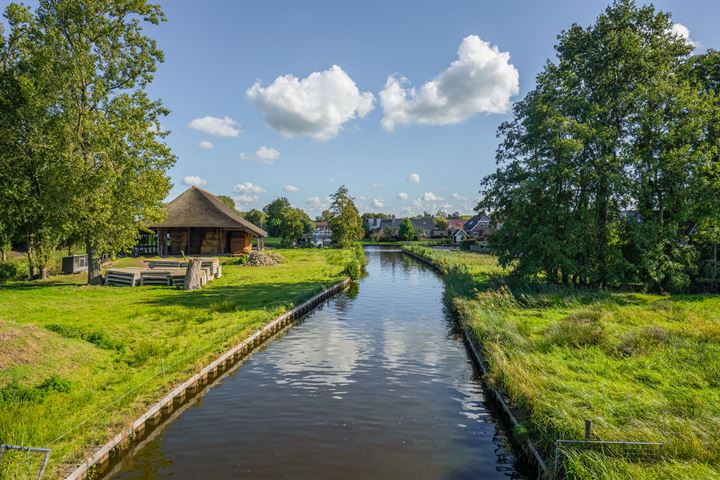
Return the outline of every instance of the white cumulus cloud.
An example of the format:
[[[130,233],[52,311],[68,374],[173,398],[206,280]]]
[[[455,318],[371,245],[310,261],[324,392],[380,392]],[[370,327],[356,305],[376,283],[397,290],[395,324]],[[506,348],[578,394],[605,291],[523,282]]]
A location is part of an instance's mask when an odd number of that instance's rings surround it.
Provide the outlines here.
[[[288,184],[282,189],[286,192],[292,193],[298,191],[298,188],[295,186]]]
[[[183,184],[187,186],[197,186],[199,187],[207,185],[207,181],[202,178],[198,176],[185,176],[183,179]]]
[[[209,150],[214,148],[214,144],[209,141],[205,140],[203,140],[198,143],[198,145],[199,147],[204,149]]]
[[[275,162],[280,156],[280,152],[274,148],[270,147],[262,146],[253,154],[241,153],[240,156],[241,160],[246,160],[255,161],[259,163],[266,164],[271,164]]]
[[[383,128],[392,132],[396,125],[405,125],[415,123],[430,125],[454,124],[462,121],[477,113],[506,113],[510,107],[510,97],[519,93],[519,75],[517,70],[510,62],[510,54],[499,49],[474,34],[463,38],[458,50],[458,59],[452,62],[448,68],[418,89],[408,85],[409,81],[402,77],[393,76],[389,77],[384,88],[379,95],[384,114],[382,121]]]
[[[670,30],[673,35],[679,36],[685,40],[685,41],[691,45],[696,46],[696,42],[691,39],[690,35],[690,31],[688,27],[680,23],[674,23]]]
[[[325,140],[335,137],[339,132],[343,124],[357,116],[364,117],[373,109],[374,97],[371,92],[361,92],[350,76],[336,64],[324,72],[312,72],[308,77],[300,79],[290,74],[278,77],[268,87],[263,87],[259,81],[247,90],[246,94],[250,101],[261,110],[268,125],[282,134],[290,137],[304,135],[320,140]]]
[[[423,196],[423,200],[427,202],[434,202],[438,201],[443,200],[443,198],[438,196],[431,192],[425,192]]]
[[[244,182],[246,183],[239,184],[234,187],[233,190],[234,193],[244,194],[259,193],[267,191],[261,187],[250,182]]]
[[[372,200],[372,206],[376,208],[384,208],[386,205],[384,200],[380,197],[377,197]]]
[[[420,177],[419,175],[415,173],[410,173],[412,174],[408,175],[407,180],[412,183],[420,183]]]
[[[410,197],[409,196],[408,194],[404,192],[401,192],[397,194],[397,198],[401,200],[406,200]]]
[[[247,205],[256,204],[259,198],[258,195],[248,194],[242,194],[232,197],[236,204]]]
[[[468,197],[460,195],[461,194],[456,193],[452,193],[451,197],[455,200],[462,201],[468,201]]]
[[[305,204],[312,208],[321,208],[326,204],[320,198],[319,196],[314,196],[307,199],[306,198]]]
[[[191,128],[214,136],[225,137],[237,137],[241,132],[241,126],[236,121],[229,117],[225,117],[221,118],[209,116],[194,119],[187,125]]]

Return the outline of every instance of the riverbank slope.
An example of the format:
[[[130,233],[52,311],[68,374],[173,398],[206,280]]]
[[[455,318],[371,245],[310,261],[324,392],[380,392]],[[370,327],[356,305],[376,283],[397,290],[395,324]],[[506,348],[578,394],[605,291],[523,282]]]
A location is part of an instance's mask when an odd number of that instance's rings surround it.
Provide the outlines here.
[[[584,418],[593,420],[593,439],[664,443],[661,456],[654,447],[618,447],[612,454],[576,449],[563,449],[560,458],[568,478],[698,478],[720,478],[720,297],[708,295],[660,295],[596,292],[543,285],[512,285],[492,256],[435,250],[421,247],[403,247],[435,264],[446,279],[448,299],[480,344],[491,372],[487,382],[507,394],[523,425],[515,434],[532,438],[552,459],[555,439],[584,439]]]
[[[223,351],[247,337],[282,313],[343,278],[352,254],[348,250],[278,250],[285,260],[278,266],[250,267],[225,263],[223,277],[192,293],[164,287],[91,287],[82,285],[82,276],[55,277],[45,282],[10,282],[0,287],[0,443],[51,447],[50,465],[44,478],[57,478],[96,446],[103,443],[176,384],[187,378]],[[30,478],[40,465],[40,456],[10,451],[2,461],[2,478]]]

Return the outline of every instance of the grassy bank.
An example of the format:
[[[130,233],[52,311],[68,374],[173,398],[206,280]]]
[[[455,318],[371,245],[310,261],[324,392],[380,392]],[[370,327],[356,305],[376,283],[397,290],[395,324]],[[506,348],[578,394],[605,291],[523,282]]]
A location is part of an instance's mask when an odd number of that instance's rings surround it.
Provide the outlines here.
[[[492,372],[488,381],[506,392],[524,424],[518,434],[531,436],[551,457],[555,439],[583,439],[585,419],[592,419],[595,439],[662,442],[665,450],[659,462],[641,452],[624,450],[608,454],[585,451],[571,451],[561,456],[568,477],[588,479],[663,478],[720,479],[720,296],[682,295],[666,296],[629,293],[592,292],[545,285],[514,285],[489,255],[441,251],[418,247],[404,247],[436,263],[445,275],[449,296],[464,323],[470,327],[479,341]]]
[[[50,467],[44,478],[56,478],[96,446],[105,442],[123,426],[128,424],[145,408],[230,346],[238,342],[283,312],[343,278],[352,255],[348,250],[277,250],[285,259],[279,266],[247,267],[225,263],[222,276],[199,291],[187,292],[164,287],[87,287],[82,275],[55,277],[43,282],[9,282],[0,286],[0,443],[50,447],[52,451]],[[32,478],[28,473],[37,471],[40,458],[23,453],[8,453],[0,466],[0,478]],[[134,263],[137,259],[121,259],[123,265]],[[162,375],[162,362],[165,366],[165,382]]]

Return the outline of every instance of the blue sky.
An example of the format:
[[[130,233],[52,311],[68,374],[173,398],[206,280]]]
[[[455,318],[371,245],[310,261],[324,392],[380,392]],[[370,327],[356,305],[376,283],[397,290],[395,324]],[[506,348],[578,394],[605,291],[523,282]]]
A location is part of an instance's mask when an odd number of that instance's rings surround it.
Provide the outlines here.
[[[183,191],[188,183],[196,183],[214,193],[234,196],[240,209],[259,208],[282,194],[314,216],[323,208],[327,195],[345,183],[362,211],[381,211],[403,215],[441,208],[470,214],[482,177],[493,171],[497,126],[510,115],[501,112],[533,87],[535,77],[548,57],[554,57],[555,37],[574,22],[588,26],[606,6],[608,1],[475,1],[365,2],[297,1],[265,2],[176,0],[161,2],[169,21],[150,31],[166,54],[149,92],[162,100],[172,113],[161,123],[172,132],[167,141],[179,159],[171,172],[174,186],[169,199]],[[720,47],[720,1],[715,0],[655,1],[656,7],[673,12],[673,20],[685,26],[699,50]],[[408,80],[394,82],[396,95],[414,86],[420,97],[399,99],[385,116],[381,96],[390,75]],[[454,94],[445,111],[420,91],[424,84],[435,79]],[[467,41],[469,64],[462,63],[440,77],[456,59],[463,39],[473,35],[510,56],[509,60],[477,40]],[[487,67],[480,68],[480,75],[487,75],[481,86],[469,84],[462,76],[473,70],[475,54],[493,57]],[[258,81],[258,87],[249,98],[247,91]],[[302,81],[314,72],[316,83]],[[505,83],[492,94],[493,82]],[[517,89],[513,88],[513,69],[517,72]],[[419,182],[408,181],[410,174],[419,175]]]

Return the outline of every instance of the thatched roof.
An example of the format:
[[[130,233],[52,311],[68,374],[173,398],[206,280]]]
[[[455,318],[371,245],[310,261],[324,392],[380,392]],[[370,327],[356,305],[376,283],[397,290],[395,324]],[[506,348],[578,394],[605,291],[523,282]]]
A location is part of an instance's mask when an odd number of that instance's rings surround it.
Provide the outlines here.
[[[148,225],[152,228],[186,228],[191,227],[243,229],[257,236],[268,236],[265,231],[241,217],[235,210],[228,207],[214,195],[200,188],[193,186],[167,204],[167,214],[165,220],[161,223]]]

